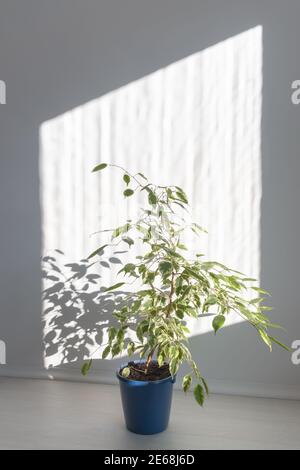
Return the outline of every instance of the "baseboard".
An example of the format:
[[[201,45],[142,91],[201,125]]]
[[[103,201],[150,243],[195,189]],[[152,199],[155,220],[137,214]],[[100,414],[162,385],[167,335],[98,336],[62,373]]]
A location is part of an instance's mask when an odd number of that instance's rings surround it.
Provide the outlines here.
[[[42,369],[21,368],[5,366],[0,366],[0,377],[31,379],[54,380],[91,383],[98,384],[117,384],[117,380],[113,371],[100,369],[90,372],[88,376],[84,377],[81,375],[79,369],[70,367],[66,368]],[[212,394],[223,394],[228,395],[283,399],[300,400],[300,385],[264,384],[265,383],[243,382],[231,381],[211,379],[207,379]],[[175,383],[175,389],[180,389],[180,382]]]

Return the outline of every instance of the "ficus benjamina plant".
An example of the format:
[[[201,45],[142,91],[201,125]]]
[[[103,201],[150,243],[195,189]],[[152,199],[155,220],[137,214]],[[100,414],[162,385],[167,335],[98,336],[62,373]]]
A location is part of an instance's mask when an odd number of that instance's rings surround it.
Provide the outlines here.
[[[137,291],[126,294],[123,305],[112,313],[118,322],[118,327],[110,326],[107,332],[108,341],[102,353],[102,358],[114,357],[124,352],[129,356],[137,353],[146,363],[144,374],[147,374],[149,366],[153,360],[157,361],[159,367],[167,363],[172,376],[176,375],[180,366],[186,362],[190,368],[190,373],[184,376],[182,383],[183,390],[187,392],[192,386],[196,401],[202,406],[208,391],[208,386],[192,356],[189,346],[189,339],[190,332],[187,326],[187,320],[192,317],[201,319],[201,315],[212,314],[212,327],[215,334],[225,325],[229,315],[235,312],[252,326],[271,351],[273,342],[285,349],[289,349],[276,338],[269,334],[270,329],[280,327],[271,322],[265,312],[272,309],[264,304],[264,300],[268,293],[257,285],[257,281],[216,261],[207,261],[200,252],[192,260],[188,256],[188,250],[183,241],[183,236],[186,231],[192,231],[195,237],[206,231],[196,223],[187,223],[183,215],[188,209],[188,199],[183,189],[177,186],[162,186],[153,184],[141,173],[131,174],[122,167],[112,164],[101,163],[92,170],[96,172],[112,167],[122,172],[122,190],[125,198],[133,197],[141,191],[145,196],[145,205],[137,221],[128,220],[122,225],[111,231],[111,240],[94,251],[88,258],[103,254],[104,250],[111,245],[123,243],[129,250],[137,242],[144,246],[143,254],[135,257],[131,262],[124,265],[118,274],[125,279],[105,289],[106,292],[121,289],[127,282],[138,281]],[[92,363],[92,358],[82,366],[82,373],[87,375]],[[130,373],[129,365],[121,371],[126,378]],[[135,331],[132,335],[132,323]]]

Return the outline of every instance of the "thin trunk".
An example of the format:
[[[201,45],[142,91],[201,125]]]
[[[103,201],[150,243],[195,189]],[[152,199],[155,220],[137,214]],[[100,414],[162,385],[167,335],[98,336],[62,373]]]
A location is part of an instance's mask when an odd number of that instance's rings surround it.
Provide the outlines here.
[[[152,361],[152,360],[156,347],[154,347],[149,354],[147,358],[145,372],[146,375],[148,372],[149,367]]]
[[[175,288],[174,282],[175,278],[175,274],[176,273],[172,272],[171,279],[171,285],[169,297],[169,303],[167,313],[167,318],[171,313],[172,304],[173,300],[173,296]]]

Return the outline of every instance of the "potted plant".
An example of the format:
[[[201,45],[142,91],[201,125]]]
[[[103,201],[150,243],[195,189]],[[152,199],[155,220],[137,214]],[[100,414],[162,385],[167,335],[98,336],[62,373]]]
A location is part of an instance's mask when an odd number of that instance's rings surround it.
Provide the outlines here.
[[[152,183],[141,173],[131,174],[120,166],[101,163],[94,168],[94,173],[103,170],[109,166],[122,170],[124,198],[132,197],[141,191],[145,195],[147,204],[137,221],[128,220],[125,224],[112,230],[111,241],[95,250],[89,258],[99,255],[110,245],[123,243],[130,249],[136,243],[142,243],[145,252],[122,267],[118,274],[141,283],[135,292],[128,293],[123,304],[112,313],[118,322],[119,327],[111,326],[107,332],[108,342],[102,354],[103,358],[114,357],[125,351],[128,356],[138,354],[139,360],[127,362],[116,374],[119,380],[126,424],[129,430],[142,434],[150,434],[163,431],[168,425],[173,385],[179,368],[184,362],[190,366],[190,372],[183,377],[182,388],[186,393],[192,386],[194,396],[198,404],[202,406],[209,392],[207,384],[191,354],[188,342],[189,330],[185,321],[190,317],[200,318],[204,314],[212,313],[212,326],[215,333],[224,326],[229,315],[234,311],[250,324],[271,351],[273,342],[288,350],[279,340],[269,334],[269,328],[276,328],[265,313],[270,308],[263,304],[266,291],[257,286],[256,281],[215,261],[206,261],[199,252],[193,260],[187,257],[187,249],[182,240],[185,230],[191,230],[196,237],[205,230],[196,223],[187,223],[182,215],[188,208],[188,199],[182,188],[175,186],[160,186]],[[127,283],[123,280],[107,288],[106,292],[120,289]],[[87,375],[92,363],[92,358],[82,366],[82,373]]]

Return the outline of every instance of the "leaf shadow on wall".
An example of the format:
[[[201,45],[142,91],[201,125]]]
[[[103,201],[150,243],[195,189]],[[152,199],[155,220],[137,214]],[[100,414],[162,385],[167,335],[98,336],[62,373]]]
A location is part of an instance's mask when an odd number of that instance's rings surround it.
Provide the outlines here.
[[[64,254],[59,250],[54,250],[53,254],[44,256],[42,260],[42,275],[45,287],[42,293],[43,307],[44,349],[44,363],[47,369],[65,364],[82,361],[95,353],[95,358],[99,358],[101,351],[99,345],[105,346],[105,330],[110,326],[117,326],[117,321],[112,315],[113,311],[120,308],[124,300],[125,292],[105,292],[104,288],[98,286],[102,276],[97,273],[96,263],[84,259],[78,262],[70,263],[65,263]],[[109,261],[100,261],[105,267],[110,268]]]

